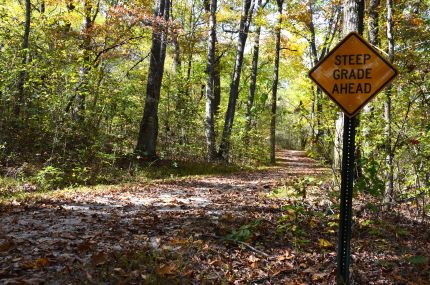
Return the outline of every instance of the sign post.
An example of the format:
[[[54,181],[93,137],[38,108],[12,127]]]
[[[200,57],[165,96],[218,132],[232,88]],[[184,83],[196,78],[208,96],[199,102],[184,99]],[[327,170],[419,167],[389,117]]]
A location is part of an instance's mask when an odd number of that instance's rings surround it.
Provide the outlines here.
[[[340,203],[340,214],[338,240],[337,273],[337,284],[349,284],[350,247],[352,216],[352,206],[354,171],[356,121],[355,117],[361,109],[398,75],[398,70],[379,54],[379,52],[357,33],[352,32],[339,42],[328,55],[313,67],[309,73],[309,77],[344,111],[344,131],[343,136]]]

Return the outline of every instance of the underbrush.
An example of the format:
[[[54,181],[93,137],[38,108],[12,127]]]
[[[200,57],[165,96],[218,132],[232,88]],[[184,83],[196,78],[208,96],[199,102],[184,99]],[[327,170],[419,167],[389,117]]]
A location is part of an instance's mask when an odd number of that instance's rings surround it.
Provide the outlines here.
[[[0,179],[0,200],[8,199],[24,195],[30,193],[39,192],[43,193],[55,190],[73,187],[100,185],[108,185],[133,182],[146,182],[159,179],[172,179],[189,176],[227,174],[234,173],[248,168],[243,166],[193,161],[179,161],[163,160],[147,161],[140,159],[127,157],[125,156],[111,164],[100,162],[82,166],[77,165],[73,166],[67,164],[61,165],[53,165],[33,164],[25,163],[20,166],[14,167],[4,167]]]

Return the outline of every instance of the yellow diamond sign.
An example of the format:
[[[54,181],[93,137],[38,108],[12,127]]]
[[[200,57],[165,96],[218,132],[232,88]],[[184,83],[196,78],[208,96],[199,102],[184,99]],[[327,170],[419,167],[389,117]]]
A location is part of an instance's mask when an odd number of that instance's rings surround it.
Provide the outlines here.
[[[353,117],[377,94],[399,74],[398,70],[379,54],[379,52],[357,33],[354,32],[349,34],[323,59],[309,72],[309,76],[344,112],[347,116]]]

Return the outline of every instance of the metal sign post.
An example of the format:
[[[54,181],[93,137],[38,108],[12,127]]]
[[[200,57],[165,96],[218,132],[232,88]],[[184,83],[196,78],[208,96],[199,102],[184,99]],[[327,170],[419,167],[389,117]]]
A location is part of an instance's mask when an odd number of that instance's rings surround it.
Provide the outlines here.
[[[352,206],[354,171],[356,121],[355,117],[361,109],[398,75],[399,71],[363,38],[359,34],[352,32],[339,42],[328,55],[314,66],[309,73],[309,77],[344,111],[344,123],[343,146],[341,177],[340,210],[339,232],[338,239],[337,284],[349,285],[350,248],[352,216]]]
[[[355,139],[356,127],[356,117],[350,118],[344,115],[343,153],[342,158],[341,181],[340,208],[339,234],[338,241],[337,282],[339,284],[349,284],[350,245],[351,235],[352,213],[353,182],[354,176]]]

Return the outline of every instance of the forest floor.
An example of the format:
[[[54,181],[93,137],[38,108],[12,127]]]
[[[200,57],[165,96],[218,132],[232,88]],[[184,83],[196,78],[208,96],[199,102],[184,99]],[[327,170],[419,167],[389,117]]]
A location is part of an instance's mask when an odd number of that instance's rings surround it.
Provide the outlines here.
[[[330,171],[298,150],[278,152],[278,165],[265,170],[247,171],[224,175],[202,176],[111,186],[59,191],[41,196],[27,197],[23,200],[11,200],[0,206],[0,284],[334,284],[336,267],[337,217],[336,192],[331,189]],[[404,214],[382,214],[377,210],[363,211],[354,219],[351,268],[353,284],[430,284],[430,229],[423,221]],[[358,197],[355,204],[364,204],[363,199]]]

